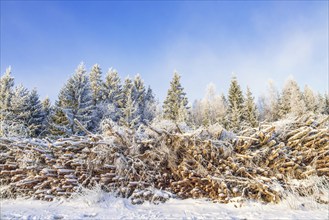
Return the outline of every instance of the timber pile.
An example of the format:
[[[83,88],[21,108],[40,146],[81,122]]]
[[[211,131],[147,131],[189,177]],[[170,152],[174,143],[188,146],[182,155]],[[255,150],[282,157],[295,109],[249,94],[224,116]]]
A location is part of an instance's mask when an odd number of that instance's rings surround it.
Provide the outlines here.
[[[266,202],[278,202],[283,198],[283,193],[275,187],[278,183],[284,190],[290,187],[289,179],[304,179],[313,175],[322,176],[327,182],[329,178],[329,135],[328,116],[305,116],[285,125],[280,130],[275,124],[269,125],[261,125],[257,130],[250,128],[235,136],[231,136],[219,126],[207,129],[203,128],[190,132],[186,132],[176,124],[161,129],[150,126],[142,126],[136,131],[121,127],[117,127],[110,123],[106,124],[103,135],[74,136],[53,141],[46,139],[34,139],[0,138],[0,185],[5,186],[1,191],[2,196],[27,196],[45,200],[52,200],[57,197],[69,197],[83,187],[90,188],[98,184],[106,191],[113,191],[122,196],[131,198],[133,203],[138,204],[146,200],[155,202],[167,200],[173,194],[181,198],[209,198],[215,201],[228,202],[235,198],[260,200]],[[318,203],[329,203],[329,199],[325,199],[318,197]],[[163,189],[169,193],[158,193]]]

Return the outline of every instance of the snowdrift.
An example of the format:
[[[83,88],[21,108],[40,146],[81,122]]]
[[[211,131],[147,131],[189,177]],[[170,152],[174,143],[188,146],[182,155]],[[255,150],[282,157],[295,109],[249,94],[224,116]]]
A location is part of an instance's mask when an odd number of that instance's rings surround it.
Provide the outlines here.
[[[218,125],[193,130],[171,122],[154,123],[148,126],[142,126],[136,131],[116,126],[110,121],[103,124],[104,135],[89,134],[85,136],[74,136],[55,140],[41,139],[0,138],[0,160],[1,196],[4,198],[24,196],[51,201],[58,197],[70,197],[84,188],[100,186],[102,190],[113,192],[122,197],[130,198],[133,204],[139,204],[147,200],[155,203],[166,201],[169,197],[188,198],[206,198],[223,203],[248,199],[276,203],[292,193],[299,196],[312,196],[315,202],[328,204],[329,156],[329,134],[328,117],[310,115],[296,119],[278,123],[262,125],[258,128],[249,128],[236,135],[226,131]],[[306,181],[312,179],[317,181]]]

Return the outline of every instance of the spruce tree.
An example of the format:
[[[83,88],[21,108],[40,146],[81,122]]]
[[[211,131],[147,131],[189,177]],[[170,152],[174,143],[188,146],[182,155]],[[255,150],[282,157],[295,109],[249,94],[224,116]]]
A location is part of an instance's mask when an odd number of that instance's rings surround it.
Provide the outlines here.
[[[35,137],[39,136],[42,131],[42,126],[44,118],[44,114],[42,110],[42,105],[40,101],[39,96],[36,90],[35,89],[31,91],[29,95],[29,105],[27,111],[29,115],[28,116],[27,120],[27,124],[29,132],[29,136],[31,137]]]
[[[105,78],[105,82],[103,83],[102,90],[102,98],[103,114],[103,118],[112,118],[110,119],[116,122],[119,121],[120,117],[122,116],[123,98],[121,82],[120,78],[116,70],[112,69],[109,69]]]
[[[14,89],[13,94],[10,106],[11,106],[11,110],[9,116],[8,114],[8,119],[10,123],[10,126],[9,126],[7,131],[9,135],[9,136],[28,137],[29,137],[30,133],[28,126],[28,121],[30,117],[30,110],[29,112],[30,104],[30,98],[29,91],[21,85],[19,85]]]
[[[136,118],[139,117],[138,125],[139,124],[143,121],[144,121],[145,103],[145,97],[146,95],[144,83],[142,79],[139,74],[137,74],[134,79],[133,83],[132,92],[132,97],[134,102],[136,106],[136,111],[135,115]]]
[[[325,100],[324,96],[320,93],[318,93],[316,97],[316,101],[315,112],[317,114],[324,114],[325,110]]]
[[[239,131],[240,129],[241,123],[243,119],[242,110],[243,112],[243,106],[244,100],[242,92],[235,76],[234,76],[231,81],[228,97],[228,128],[229,128],[235,132]]]
[[[2,77],[1,75],[0,82],[0,120],[4,118],[5,111],[8,111],[10,108],[10,104],[12,96],[14,84],[14,79],[11,75],[11,67],[7,67],[6,71]]]
[[[61,110],[58,114],[61,115],[61,111],[64,112],[69,122],[68,129],[65,130],[70,134],[83,134],[83,131],[78,127],[74,121],[76,119],[87,129],[92,131],[97,129],[92,122],[94,118],[94,107],[92,101],[92,96],[91,92],[89,79],[87,75],[86,76],[86,71],[83,63],[81,63],[76,70],[74,75],[70,78],[61,90],[59,94],[57,107]]]
[[[295,81],[294,81],[291,79],[289,79],[285,84],[282,90],[281,96],[280,109],[280,118],[282,118],[286,116],[287,114],[291,112],[291,104],[290,106],[292,91],[293,86],[294,88]]]
[[[304,101],[302,92],[301,92],[299,87],[296,83],[297,86],[292,88],[291,98],[290,107],[292,115],[296,116],[300,116],[304,114],[306,112],[306,108],[305,101]]]
[[[89,78],[90,80],[90,86],[92,94],[93,105],[96,107],[97,103],[98,105],[102,99],[102,84],[103,86],[102,79],[102,72],[100,66],[97,64],[96,64],[92,67]]]
[[[155,97],[152,90],[149,85],[145,97],[145,108],[143,114],[143,119],[145,123],[149,123],[155,118],[156,114],[157,103],[155,99]]]
[[[180,122],[186,122],[184,123],[189,124],[191,123],[190,114],[189,108],[185,105],[185,104],[187,100],[182,100],[179,108],[178,113],[177,121]]]
[[[91,71],[89,75],[90,85],[92,96],[92,101],[94,108],[94,116],[92,121],[92,125],[94,132],[95,132],[99,131],[100,127],[100,122],[104,116],[104,106],[102,100],[102,90],[103,92],[102,84],[103,86],[102,78],[102,74],[101,69],[98,64],[96,64],[92,67]]]
[[[133,100],[132,87],[131,88],[128,84],[127,87],[125,85],[124,88],[126,88],[125,92],[125,97],[124,107],[122,110],[122,116],[120,119],[120,124],[124,125],[130,128],[137,128],[138,125],[140,121],[140,115],[137,114],[137,110],[138,110],[136,102]],[[129,82],[127,82],[128,83],[129,85]]]
[[[245,98],[243,113],[244,124],[248,125],[246,126],[256,127],[258,123],[257,119],[258,115],[256,106],[254,102],[254,98],[249,88],[250,87],[247,87],[246,100]]]
[[[50,115],[49,127],[49,131],[50,135],[51,136],[55,138],[60,137],[66,137],[72,135],[72,129],[70,129],[70,122],[65,113],[60,102],[61,101],[56,101],[53,110]]]
[[[11,75],[11,69],[9,66],[3,76],[0,77],[0,136],[5,136],[9,127],[11,123],[10,121],[11,107],[11,100],[13,95],[14,79]]]
[[[170,120],[177,121],[184,121],[186,120],[187,112],[188,108],[187,107],[188,101],[186,95],[182,86],[181,86],[179,73],[175,72],[168,91],[167,96],[163,104],[163,117]]]
[[[133,83],[130,77],[129,76],[125,78],[124,83],[122,89],[122,105],[123,103],[122,107],[126,106],[126,102],[127,103],[129,98],[134,99],[130,96],[132,96]]]
[[[288,115],[289,114],[291,114],[295,116],[299,116],[303,114],[306,110],[305,102],[304,102],[303,98],[303,94],[302,94],[298,85],[296,81],[292,79],[288,79],[288,81],[286,82],[282,92],[281,100],[280,105],[280,117],[282,118]]]
[[[41,105],[42,104],[43,119],[42,126],[42,130],[41,134],[42,136],[46,136],[49,135],[50,131],[50,127],[51,117],[53,113],[53,109],[51,105],[51,103],[49,97],[47,97],[42,101]]]
[[[313,112],[313,114],[316,110],[316,98],[313,91],[312,90],[308,85],[305,85],[304,90],[303,96],[306,107],[306,111],[309,112]]]
[[[138,103],[137,99],[135,99],[139,97],[135,94],[134,96],[134,93],[135,87],[133,81],[128,77],[124,80],[124,84],[122,90],[122,98],[123,96],[121,110],[122,114],[119,120],[120,124],[127,126],[131,128],[137,128],[141,121],[141,119],[142,115],[139,114]]]
[[[132,95],[133,84],[131,79],[128,75],[124,80],[123,87],[122,85],[121,95],[122,99],[119,108],[122,110],[120,111],[124,111],[124,108],[127,106],[128,100],[129,99],[133,100]]]

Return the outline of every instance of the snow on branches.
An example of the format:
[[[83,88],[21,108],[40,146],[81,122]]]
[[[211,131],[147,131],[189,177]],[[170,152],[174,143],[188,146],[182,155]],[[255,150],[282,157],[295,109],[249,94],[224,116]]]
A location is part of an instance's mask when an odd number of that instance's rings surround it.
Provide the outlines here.
[[[319,176],[328,182],[329,173],[328,140],[328,123],[329,117],[309,115],[286,122],[262,125],[256,129],[247,129],[235,135],[216,125],[194,130],[183,124],[177,124],[170,121],[159,121],[149,125],[142,125],[136,130],[126,127],[119,126],[111,120],[104,121],[102,125],[104,135],[97,135],[86,131],[82,124],[75,120],[76,125],[86,132],[87,136],[73,136],[52,141],[47,139],[0,138],[1,155],[0,160],[0,169],[1,185],[7,185],[1,192],[2,196],[16,196],[25,195],[40,199],[49,200],[62,196],[67,197],[78,191],[83,187],[91,188],[99,184],[103,190],[116,192],[120,196],[131,198],[133,203],[138,204],[146,200],[155,201],[164,201],[173,196],[184,198],[209,198],[215,201],[227,203],[236,198],[245,199],[254,199],[266,202],[279,202],[285,195],[281,189],[288,189],[293,186],[289,179],[304,179],[313,175]],[[318,197],[316,202],[328,204],[329,200]],[[157,190],[166,190],[162,197]]]

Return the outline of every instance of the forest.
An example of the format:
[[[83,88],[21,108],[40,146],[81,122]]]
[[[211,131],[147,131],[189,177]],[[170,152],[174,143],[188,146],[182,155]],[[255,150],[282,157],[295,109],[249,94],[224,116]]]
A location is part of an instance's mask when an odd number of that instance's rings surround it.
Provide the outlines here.
[[[48,98],[41,101],[36,90],[29,91],[21,85],[15,86],[10,67],[1,78],[0,86],[0,157],[1,197],[8,198],[23,196],[52,201],[60,197],[71,198],[87,189],[100,189],[131,200],[132,204],[140,204],[146,201],[154,203],[164,202],[171,198],[205,198],[222,203],[243,202],[249,199],[269,203],[278,203],[291,198],[304,202],[303,198],[311,198],[312,204],[328,204],[329,168],[328,140],[329,102],[328,94],[315,93],[306,85],[302,91],[295,80],[289,79],[280,92],[270,82],[268,93],[260,98],[256,104],[250,88],[243,92],[236,77],[232,77],[228,94],[217,94],[214,86],[210,84],[203,99],[194,101],[191,106],[180,82],[180,75],[175,72],[164,101],[161,105],[150,87],[146,87],[140,75],[122,80],[114,69],[110,69],[103,80],[101,68],[96,63],[88,74],[85,66],[81,63],[59,92],[58,98],[53,105]]]
[[[73,122],[76,118],[87,130],[96,133],[101,133],[102,122],[110,120],[118,125],[136,129],[142,124],[147,125],[153,121],[170,120],[176,122],[183,122],[188,126],[194,129],[202,126],[206,127],[217,124],[230,131],[237,132],[249,127],[256,127],[263,122],[274,122],[287,118],[311,113],[329,115],[329,94],[316,93],[306,84],[303,91],[294,79],[288,79],[280,92],[276,89],[273,82],[269,82],[267,94],[259,97],[257,102],[248,86],[245,92],[241,89],[237,78],[233,75],[229,89],[228,94],[217,94],[215,86],[211,84],[207,87],[205,96],[200,100],[195,100],[191,105],[180,81],[180,75],[175,72],[172,79],[164,103],[159,103],[150,86],[146,87],[139,73],[132,79],[128,77],[122,80],[116,70],[110,68],[104,78],[100,66],[95,64],[88,73],[82,62],[60,90],[57,99],[54,104],[47,98],[41,101],[36,89],[30,91],[22,85],[15,86],[14,78],[11,74],[11,68],[7,68],[6,72],[1,77],[0,86],[0,135],[7,137],[44,137],[55,138],[86,134]]]

